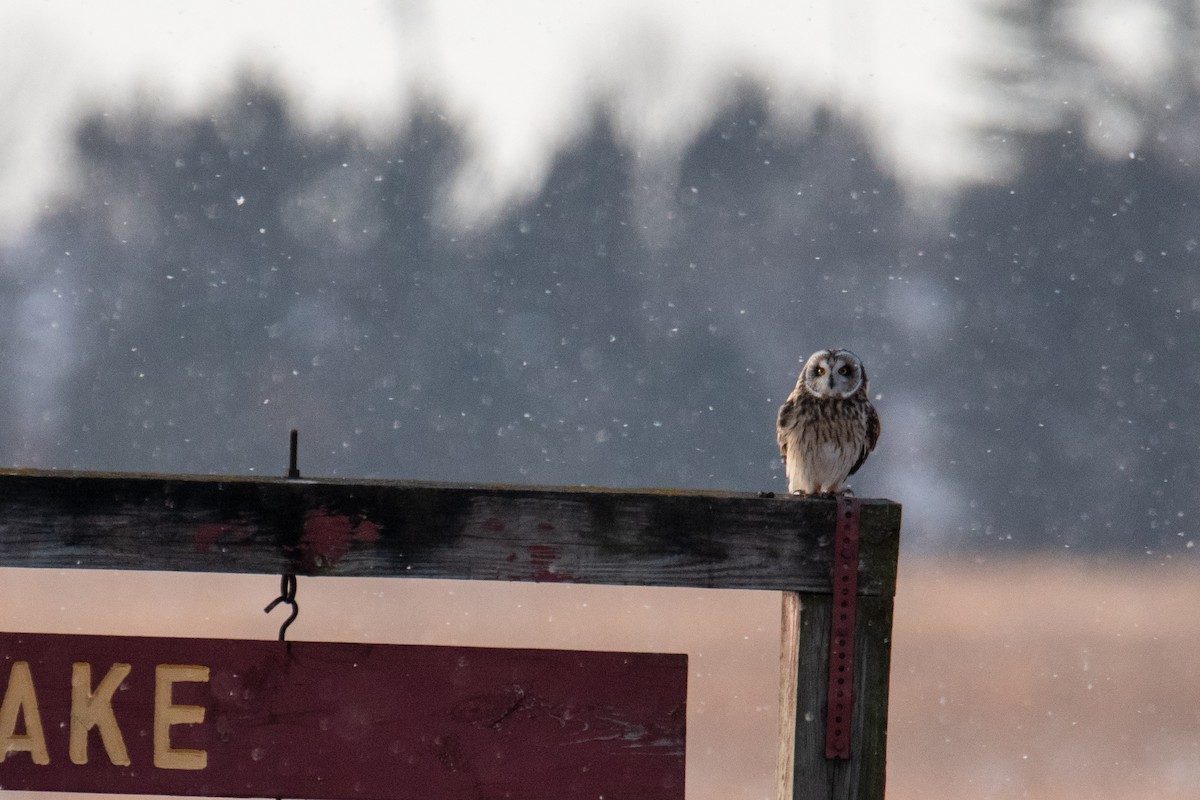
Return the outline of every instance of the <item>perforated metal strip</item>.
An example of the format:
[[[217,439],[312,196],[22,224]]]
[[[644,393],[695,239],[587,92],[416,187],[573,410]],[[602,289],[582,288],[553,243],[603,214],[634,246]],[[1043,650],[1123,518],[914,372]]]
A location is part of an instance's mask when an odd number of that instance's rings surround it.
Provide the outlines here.
[[[835,531],[834,560],[832,581],[833,597],[830,635],[826,730],[826,758],[850,759],[851,721],[854,703],[854,647],[856,628],[856,605],[858,566],[860,502],[856,498],[839,495],[837,503],[837,517]]]

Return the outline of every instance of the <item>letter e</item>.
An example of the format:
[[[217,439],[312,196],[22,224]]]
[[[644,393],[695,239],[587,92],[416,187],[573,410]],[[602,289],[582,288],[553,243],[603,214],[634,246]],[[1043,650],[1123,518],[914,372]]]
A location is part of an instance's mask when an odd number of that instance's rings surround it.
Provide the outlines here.
[[[171,725],[196,724],[204,722],[205,710],[202,706],[172,704],[172,685],[177,682],[208,682],[210,669],[206,666],[162,664],[156,666],[153,738],[153,762],[155,767],[165,769],[201,770],[207,767],[207,751],[195,749],[173,749],[170,744],[170,729]]]

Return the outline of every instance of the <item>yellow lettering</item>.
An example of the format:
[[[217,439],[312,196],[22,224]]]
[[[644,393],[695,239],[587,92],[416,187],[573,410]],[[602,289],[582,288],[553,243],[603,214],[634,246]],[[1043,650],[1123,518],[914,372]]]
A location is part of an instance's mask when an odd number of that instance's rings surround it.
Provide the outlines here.
[[[71,683],[72,691],[69,744],[69,757],[73,764],[86,764],[88,759],[88,733],[93,726],[98,729],[109,760],[113,765],[129,766],[131,762],[111,705],[114,693],[131,670],[131,664],[114,663],[93,693],[91,686],[91,664],[84,662],[73,663]]]
[[[30,752],[33,764],[46,765],[50,762],[31,673],[27,662],[20,661],[12,663],[6,691],[0,707],[0,762],[4,761],[8,754],[14,752]],[[18,714],[23,715],[26,733],[16,734]]]
[[[205,707],[192,705],[175,705],[172,701],[172,685],[177,682],[206,682],[210,679],[208,666],[161,664],[156,667],[153,739],[154,766],[158,768],[196,770],[205,769],[207,765],[207,751],[195,749],[173,749],[170,744],[170,726],[182,724],[197,724],[204,721]]]

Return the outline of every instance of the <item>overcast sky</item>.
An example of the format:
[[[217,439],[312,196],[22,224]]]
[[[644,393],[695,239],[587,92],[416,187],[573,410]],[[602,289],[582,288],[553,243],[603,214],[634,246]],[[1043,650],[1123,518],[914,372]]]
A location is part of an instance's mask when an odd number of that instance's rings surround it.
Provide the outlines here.
[[[979,0],[692,1],[688,0],[530,0],[501,4],[468,0],[334,4],[285,2],[84,2],[12,0],[0,7],[0,237],[19,235],[39,212],[72,186],[72,135],[83,116],[100,113],[116,116],[140,103],[165,116],[200,115],[249,75],[275,85],[288,99],[290,114],[314,132],[345,125],[368,137],[401,134],[417,102],[439,109],[461,133],[468,155],[447,187],[447,211],[462,223],[485,223],[505,201],[525,199],[538,190],[554,157],[603,114],[652,175],[671,172],[677,157],[747,83],[765,92],[776,120],[800,128],[819,106],[862,126],[881,159],[911,189],[915,204],[930,203],[964,183],[1004,180],[1019,156],[1006,132],[1054,126],[1073,105],[1088,106],[1095,141],[1115,157],[1139,145],[1145,126],[1110,92],[1095,92],[1079,76],[1049,74],[1045,52]],[[1058,13],[1072,20],[1073,43],[1100,76],[1150,97],[1177,74],[1175,28],[1159,3],[1148,0],[1086,0],[1063,5]],[[999,94],[979,77],[1000,73],[1007,88]]]

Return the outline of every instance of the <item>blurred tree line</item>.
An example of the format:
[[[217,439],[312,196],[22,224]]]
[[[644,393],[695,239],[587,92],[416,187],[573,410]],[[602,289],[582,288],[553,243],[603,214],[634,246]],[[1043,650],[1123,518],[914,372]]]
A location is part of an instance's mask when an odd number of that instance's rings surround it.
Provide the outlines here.
[[[774,125],[770,99],[750,89],[690,148],[674,176],[647,172],[602,122],[560,159],[539,195],[484,223],[464,227],[446,212],[443,192],[459,154],[455,133],[430,109],[395,142],[370,144],[343,130],[318,138],[300,132],[270,89],[250,86],[204,120],[93,117],[79,132],[83,182],[26,237],[0,250],[3,390],[0,447],[9,465],[168,472],[277,473],[283,469],[287,427],[299,426],[304,474],[462,481],[783,490],[773,433],[774,415],[806,354],[825,346],[848,346],[864,357],[885,425],[880,448],[853,484],[860,495],[887,495],[906,503],[908,546],[930,550],[1044,548],[1184,554],[1195,536],[1198,433],[1192,406],[1200,379],[1200,225],[1194,168],[1155,151],[1123,160],[1103,159],[1066,127],[1024,137],[1021,173],[1009,183],[966,190],[939,214],[916,211],[855,130],[826,113],[802,133]]]

